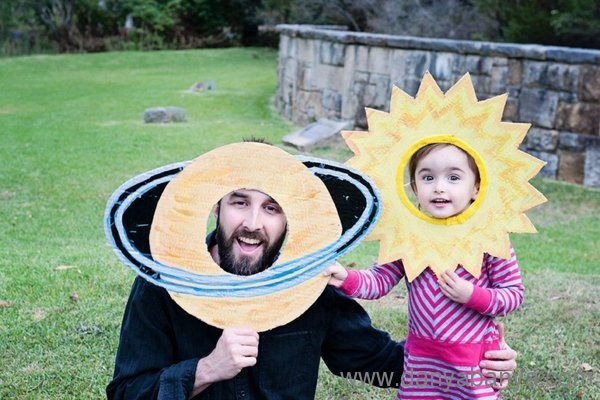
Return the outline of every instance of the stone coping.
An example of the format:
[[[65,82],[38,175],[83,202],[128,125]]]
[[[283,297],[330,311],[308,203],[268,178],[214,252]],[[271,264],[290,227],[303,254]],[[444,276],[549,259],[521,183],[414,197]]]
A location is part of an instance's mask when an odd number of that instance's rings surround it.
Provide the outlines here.
[[[465,54],[473,54],[489,56],[498,56],[578,64],[586,63],[600,65],[600,50],[586,49],[530,44],[518,44],[446,39],[403,36],[334,30],[324,28],[313,25],[296,25],[282,24],[276,26],[277,31],[288,36],[329,41],[350,45],[352,44],[393,48],[426,50],[431,51],[444,51]]]

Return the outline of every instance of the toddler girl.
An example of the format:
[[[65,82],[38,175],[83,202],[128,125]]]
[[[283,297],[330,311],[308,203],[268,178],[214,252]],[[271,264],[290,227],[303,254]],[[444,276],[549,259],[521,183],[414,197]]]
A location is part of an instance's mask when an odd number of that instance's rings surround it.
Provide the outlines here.
[[[510,258],[506,260],[484,254],[480,278],[476,279],[460,266],[453,272],[447,269],[438,280],[429,267],[411,282],[407,281],[409,318],[408,335],[405,347],[404,370],[402,382],[397,395],[397,399],[498,399],[498,393],[490,386],[497,377],[483,376],[478,365],[486,351],[499,349],[499,331],[493,317],[503,316],[518,308],[523,300],[523,288],[515,254],[511,246]],[[458,147],[445,143],[434,143],[419,149],[412,157],[409,164],[410,181],[421,211],[433,218],[449,218],[464,212],[478,195],[480,179],[476,163],[470,155]],[[324,273],[331,276],[329,284],[338,287],[348,295],[358,298],[375,299],[384,296],[404,277],[404,271],[401,259],[388,264],[376,265],[366,271],[347,270],[337,263]]]

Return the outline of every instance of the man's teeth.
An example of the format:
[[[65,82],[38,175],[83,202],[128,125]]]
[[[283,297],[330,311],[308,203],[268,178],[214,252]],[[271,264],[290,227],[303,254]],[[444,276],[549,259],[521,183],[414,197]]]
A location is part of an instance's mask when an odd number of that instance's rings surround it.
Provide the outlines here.
[[[260,243],[260,240],[250,238],[242,237],[238,237],[239,240],[244,243],[252,245],[256,245]]]

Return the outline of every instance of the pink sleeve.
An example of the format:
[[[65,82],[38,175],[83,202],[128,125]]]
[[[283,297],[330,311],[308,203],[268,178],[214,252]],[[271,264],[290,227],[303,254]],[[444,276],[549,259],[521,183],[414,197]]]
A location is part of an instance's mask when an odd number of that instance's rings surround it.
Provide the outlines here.
[[[511,245],[509,260],[486,255],[483,267],[487,270],[491,288],[487,288],[475,286],[471,297],[465,306],[473,309],[485,315],[498,316],[504,316],[515,310],[522,304],[524,288],[522,283],[521,276],[514,250]]]
[[[366,270],[349,270],[347,278],[340,288],[343,292],[352,297],[366,299],[376,299],[382,297],[390,291],[404,276],[403,264],[399,261],[395,261],[387,264],[376,265]]]

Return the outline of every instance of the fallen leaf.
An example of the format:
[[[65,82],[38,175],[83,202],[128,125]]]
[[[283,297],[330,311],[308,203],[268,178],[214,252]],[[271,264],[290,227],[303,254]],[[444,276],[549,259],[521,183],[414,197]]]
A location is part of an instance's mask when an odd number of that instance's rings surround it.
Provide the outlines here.
[[[578,392],[578,396],[579,398],[583,398],[584,394],[584,392],[585,391],[581,390]]]
[[[561,296],[554,296],[549,299],[552,301],[558,300],[562,298]]]
[[[356,267],[357,263],[353,261],[353,262],[348,263],[347,266],[347,267],[352,268]]]
[[[65,265],[61,265],[56,267],[55,266],[55,270],[65,270],[77,268],[76,266]]]
[[[70,299],[75,302],[79,301],[79,296],[77,292],[72,292],[70,295]]]
[[[586,372],[592,371],[593,369],[591,365],[587,363],[582,363],[580,367]]]
[[[8,301],[2,300],[0,300],[0,308],[7,308],[11,306],[11,305]]]
[[[38,322],[46,318],[47,314],[47,313],[45,310],[41,309],[35,309],[33,315],[33,320],[36,322]]]

